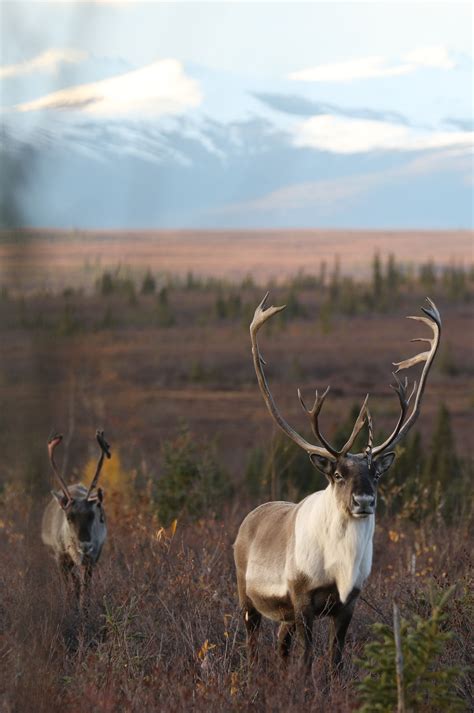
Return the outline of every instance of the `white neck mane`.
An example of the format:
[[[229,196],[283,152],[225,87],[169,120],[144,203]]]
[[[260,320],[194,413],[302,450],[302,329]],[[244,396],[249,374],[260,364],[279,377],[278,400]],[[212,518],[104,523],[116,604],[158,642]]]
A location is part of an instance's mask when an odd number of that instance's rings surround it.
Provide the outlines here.
[[[315,493],[304,500],[300,505],[296,520],[295,531],[295,553],[294,562],[297,572],[303,573],[318,587],[336,584],[341,602],[345,602],[354,587],[360,588],[370,573],[372,560],[372,542],[374,531],[375,515],[362,519],[357,519],[342,511],[337,502],[332,485],[323,490]]]

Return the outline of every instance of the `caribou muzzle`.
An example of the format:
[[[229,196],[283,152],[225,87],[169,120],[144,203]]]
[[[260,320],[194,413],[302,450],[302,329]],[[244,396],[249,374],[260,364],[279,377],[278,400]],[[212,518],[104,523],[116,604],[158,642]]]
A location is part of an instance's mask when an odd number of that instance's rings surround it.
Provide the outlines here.
[[[351,515],[357,518],[364,518],[375,513],[376,499],[375,495],[363,494],[358,495],[352,494]]]
[[[78,548],[78,552],[81,558],[81,564],[87,564],[92,563],[95,559],[94,554],[95,556],[95,547],[93,542],[80,542]]]

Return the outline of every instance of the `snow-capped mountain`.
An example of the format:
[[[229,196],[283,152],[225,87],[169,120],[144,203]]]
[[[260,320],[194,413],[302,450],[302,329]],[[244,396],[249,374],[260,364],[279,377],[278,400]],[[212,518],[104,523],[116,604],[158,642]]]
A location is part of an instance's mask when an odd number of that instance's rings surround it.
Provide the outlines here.
[[[344,82],[344,65],[332,65],[269,81],[164,59],[140,68],[122,60],[66,56],[58,60],[55,75],[21,68],[0,74],[1,100],[3,108],[1,156],[5,175],[2,199],[3,222],[64,227],[125,227],[312,226],[472,228],[472,60],[464,56],[438,56],[428,64],[417,56],[388,64],[370,57],[356,70],[372,78]]]

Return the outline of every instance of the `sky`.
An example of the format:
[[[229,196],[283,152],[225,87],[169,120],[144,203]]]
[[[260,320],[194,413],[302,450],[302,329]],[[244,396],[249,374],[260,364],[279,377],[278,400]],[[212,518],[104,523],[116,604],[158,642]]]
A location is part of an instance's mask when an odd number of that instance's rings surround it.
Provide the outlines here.
[[[385,186],[382,205],[393,190],[397,202],[403,200],[401,183],[408,175],[423,204],[432,190],[439,190],[452,208],[423,216],[417,208],[406,222],[429,227],[472,227],[472,197],[473,47],[471,3],[405,2],[114,2],[25,2],[1,2],[0,100],[6,164],[13,167],[26,146],[35,159],[28,181],[31,192],[25,210],[29,222],[59,224],[67,219],[65,212],[39,207],[52,201],[40,181],[48,174],[54,195],[56,174],[62,175],[61,196],[71,204],[71,222],[75,223],[89,197],[83,183],[88,170],[102,174],[105,214],[94,213],[100,225],[138,222],[144,225],[214,225],[220,220],[245,225],[242,213],[250,208],[249,225],[273,221],[271,213],[260,208],[285,196],[306,195],[304,211],[293,206],[277,219],[285,224],[338,223],[321,197],[331,191],[347,197],[347,186],[364,185],[364,203],[348,203],[342,219],[344,224],[369,225],[371,201],[380,201],[380,183]],[[176,210],[152,211],[153,196],[142,189],[143,214],[114,215],[110,191],[135,192],[150,180],[150,164],[162,192],[162,201]],[[120,186],[116,174],[118,162],[123,170],[133,170],[136,184],[123,176]],[[167,183],[174,185],[185,185],[181,208]],[[227,182],[213,203],[210,187],[215,180]],[[192,194],[197,184],[202,194],[204,209],[197,211]],[[279,181],[264,175],[264,166],[282,176]],[[396,210],[391,208],[386,225],[397,223]],[[225,167],[236,175],[222,177]]]
[[[94,54],[123,57],[141,66],[160,57],[172,57],[186,63],[191,62],[226,71],[275,78],[283,74],[319,64],[375,55],[397,57],[423,46],[447,46],[456,51],[472,55],[472,3],[402,2],[393,3],[299,2],[123,2],[19,2],[2,2],[2,64],[10,64],[29,58],[53,47],[72,46]]]

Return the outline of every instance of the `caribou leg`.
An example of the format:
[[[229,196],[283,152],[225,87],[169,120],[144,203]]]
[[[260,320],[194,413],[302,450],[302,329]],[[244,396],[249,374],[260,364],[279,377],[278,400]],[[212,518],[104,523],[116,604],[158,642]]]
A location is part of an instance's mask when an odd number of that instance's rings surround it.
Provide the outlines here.
[[[90,593],[90,589],[93,570],[92,566],[86,565],[81,573],[80,585],[79,604],[80,610],[82,611],[87,608],[89,603]]]
[[[346,604],[341,607],[337,611],[331,618],[329,647],[330,659],[332,669],[331,673],[341,671],[342,669],[342,654],[348,629],[351,622],[359,592],[359,590],[353,590]]]
[[[278,632],[278,651],[279,655],[283,661],[287,660],[289,656],[293,637],[295,630],[295,625],[293,624],[283,622],[280,625]]]
[[[72,584],[77,601],[79,601],[81,596],[82,584],[81,577],[77,570],[75,563],[68,554],[62,554],[59,558],[59,567],[67,589],[72,582]]]
[[[244,622],[246,630],[248,657],[249,665],[254,664],[257,658],[257,649],[258,637],[262,616],[248,600],[244,609]]]
[[[314,611],[310,599],[305,597],[302,602],[297,602],[295,606],[295,617],[296,639],[299,649],[301,664],[307,674],[311,670],[313,655],[313,631]]]

